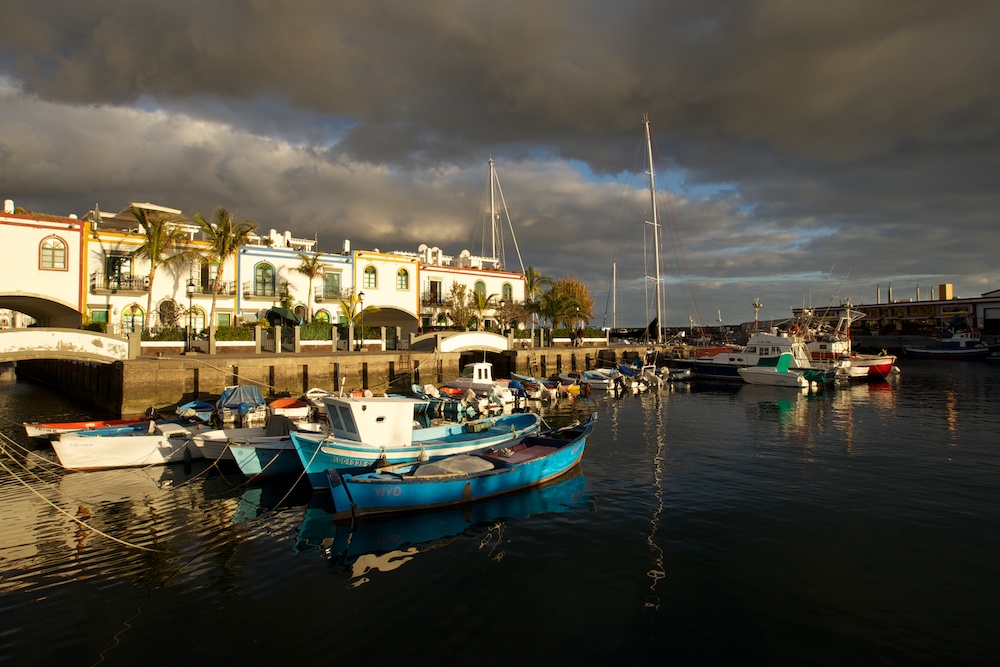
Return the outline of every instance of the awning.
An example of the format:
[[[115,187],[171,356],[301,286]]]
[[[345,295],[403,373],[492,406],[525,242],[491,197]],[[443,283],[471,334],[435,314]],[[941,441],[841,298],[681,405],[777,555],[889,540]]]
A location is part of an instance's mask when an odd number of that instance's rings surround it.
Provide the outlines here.
[[[271,325],[291,326],[295,326],[299,325],[299,319],[293,311],[284,308],[276,307],[270,307],[263,316]]]

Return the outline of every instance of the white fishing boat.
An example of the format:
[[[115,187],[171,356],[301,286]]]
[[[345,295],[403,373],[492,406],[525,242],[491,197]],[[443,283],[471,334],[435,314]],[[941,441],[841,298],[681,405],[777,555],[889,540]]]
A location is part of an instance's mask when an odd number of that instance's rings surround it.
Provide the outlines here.
[[[110,434],[98,429],[60,434],[51,443],[61,465],[68,470],[93,470],[167,464],[202,458],[201,452],[193,443],[194,434],[205,427],[199,426],[187,426],[172,422],[150,422],[146,432],[119,434]]]
[[[575,384],[582,386],[588,386],[592,390],[608,390],[613,388],[615,384],[616,378],[620,378],[622,375],[617,369],[592,369],[583,371],[572,371],[559,374],[559,379],[561,383],[569,385]]]
[[[258,446],[265,446],[271,449],[288,449],[294,454],[290,433],[296,430],[302,430],[318,433],[325,431],[324,425],[298,420],[294,420],[282,415],[276,415],[269,418],[265,426],[224,428],[203,431],[193,435],[192,442],[199,451],[202,457],[211,461],[235,461],[231,446],[238,444],[251,447]]]
[[[792,360],[791,353],[786,352],[781,354],[776,365],[772,366],[752,366],[742,367],[737,370],[739,375],[746,383],[753,384],[799,388],[807,388],[811,385],[802,372],[790,370],[789,366]]]
[[[741,381],[739,369],[754,366],[775,366],[782,354],[789,354],[791,358],[789,364],[791,370],[836,371],[833,365],[813,361],[801,337],[794,331],[781,331],[773,327],[768,332],[759,331],[752,334],[746,346],[739,350],[732,350],[707,357],[694,358],[688,362],[696,379],[707,380]]]

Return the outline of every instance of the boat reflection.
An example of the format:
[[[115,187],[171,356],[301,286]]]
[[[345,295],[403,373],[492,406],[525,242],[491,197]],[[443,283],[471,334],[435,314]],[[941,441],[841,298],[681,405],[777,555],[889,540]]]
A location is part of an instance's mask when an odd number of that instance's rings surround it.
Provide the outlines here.
[[[305,512],[293,550],[300,553],[315,550],[343,569],[348,575],[348,587],[354,587],[368,582],[370,573],[393,571],[419,554],[446,544],[463,535],[478,536],[482,529],[510,519],[520,519],[543,513],[568,512],[587,508],[594,502],[582,473],[577,467],[556,482],[519,493],[481,501],[465,506],[417,513],[389,519],[360,521],[350,525],[338,525],[333,522],[334,509],[328,494],[314,494]]]
[[[803,425],[806,417],[806,405],[812,396],[808,389],[745,384],[741,386],[737,397],[746,404],[748,414],[760,421],[773,421],[784,427]]]

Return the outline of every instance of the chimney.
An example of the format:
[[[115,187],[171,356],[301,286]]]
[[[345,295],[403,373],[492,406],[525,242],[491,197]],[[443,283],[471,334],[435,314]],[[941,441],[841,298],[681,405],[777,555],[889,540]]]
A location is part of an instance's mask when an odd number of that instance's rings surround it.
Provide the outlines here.
[[[13,214],[14,210],[14,204],[13,200],[9,199],[4,199],[4,214]]]
[[[343,246],[343,250],[344,254],[350,254],[351,250],[351,244],[349,239],[345,239],[344,242]]]

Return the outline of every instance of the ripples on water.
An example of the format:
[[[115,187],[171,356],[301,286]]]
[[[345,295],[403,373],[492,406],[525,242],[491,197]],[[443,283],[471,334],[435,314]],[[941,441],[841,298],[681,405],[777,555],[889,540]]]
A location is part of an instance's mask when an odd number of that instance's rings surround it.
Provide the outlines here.
[[[66,474],[54,468],[49,445],[26,441],[19,422],[100,417],[89,409],[31,384],[0,385],[0,416],[7,451],[0,474],[0,609],[0,660],[9,664],[176,664],[183,661],[334,663],[351,660],[424,664],[537,662],[842,664],[951,662],[986,663],[997,655],[997,551],[1000,367],[986,363],[909,362],[898,384],[859,385],[812,395],[779,388],[684,386],[655,395],[579,400],[546,410],[546,419],[555,424],[596,411],[601,415],[578,472],[542,489],[466,508],[334,529],[325,498],[290,480],[247,487],[238,472],[205,464]]]

